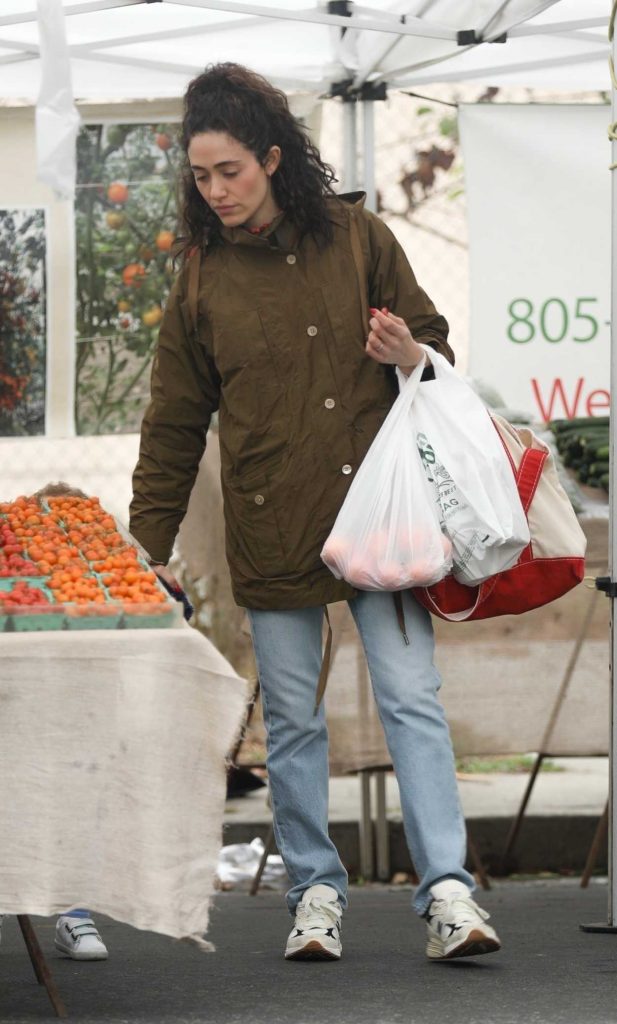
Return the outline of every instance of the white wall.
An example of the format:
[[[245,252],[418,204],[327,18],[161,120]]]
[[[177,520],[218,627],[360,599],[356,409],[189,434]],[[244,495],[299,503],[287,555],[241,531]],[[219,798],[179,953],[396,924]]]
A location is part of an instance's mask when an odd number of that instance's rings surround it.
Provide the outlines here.
[[[2,108],[0,112],[0,207],[4,209],[30,207],[44,208],[46,212],[47,238],[47,307],[48,321],[47,354],[48,362],[46,420],[48,432],[56,436],[70,436],[73,432],[73,343],[74,333],[73,268],[73,204],[56,200],[50,188],[36,181],[36,156],[34,134],[34,112],[32,108]]]

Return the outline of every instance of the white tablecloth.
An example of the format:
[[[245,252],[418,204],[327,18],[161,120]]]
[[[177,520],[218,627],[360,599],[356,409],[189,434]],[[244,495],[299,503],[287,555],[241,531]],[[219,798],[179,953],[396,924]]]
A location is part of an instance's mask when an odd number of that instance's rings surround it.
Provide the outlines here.
[[[202,939],[208,925],[208,913],[221,834],[225,795],[224,760],[241,722],[247,686],[207,640],[193,629],[0,634],[0,912],[48,915],[81,905],[132,925],[179,938],[188,937],[211,949]]]

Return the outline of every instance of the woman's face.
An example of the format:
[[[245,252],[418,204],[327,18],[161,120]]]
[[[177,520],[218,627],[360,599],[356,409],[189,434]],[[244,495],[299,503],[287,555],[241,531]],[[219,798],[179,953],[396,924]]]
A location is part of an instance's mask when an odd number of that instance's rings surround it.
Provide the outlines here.
[[[188,157],[198,191],[225,226],[259,227],[273,219],[279,211],[273,195],[271,177],[280,163],[280,149],[276,145],[272,147],[263,166],[259,163],[254,154],[236,139],[223,132],[208,131],[193,136],[188,146]]]

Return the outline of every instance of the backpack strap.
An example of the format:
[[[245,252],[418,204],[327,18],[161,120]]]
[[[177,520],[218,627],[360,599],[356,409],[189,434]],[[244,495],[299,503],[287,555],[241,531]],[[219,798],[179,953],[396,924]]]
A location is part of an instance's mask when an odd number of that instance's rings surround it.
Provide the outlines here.
[[[188,257],[187,308],[192,325],[193,331],[197,331],[199,312],[199,292],[201,261],[201,247],[195,246],[189,251]]]
[[[318,681],[317,688],[314,711],[314,715],[317,715],[322,700],[324,696],[328,679],[331,661],[332,645],[333,634],[327,605],[323,607],[327,626],[327,634]]]
[[[356,269],[359,284],[362,307],[361,311],[363,327],[365,331],[365,337],[370,333],[369,317],[369,311],[370,301],[368,291],[368,287],[367,272],[361,245],[360,235],[355,212],[351,210],[349,220],[351,249]]]

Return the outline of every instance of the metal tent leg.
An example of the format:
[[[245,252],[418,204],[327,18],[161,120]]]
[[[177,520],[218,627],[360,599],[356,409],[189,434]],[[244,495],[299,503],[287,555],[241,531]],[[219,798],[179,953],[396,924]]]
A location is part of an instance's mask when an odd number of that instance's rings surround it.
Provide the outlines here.
[[[600,848],[607,835],[608,825],[608,814],[609,806],[607,801],[606,805],[597,825],[596,829],[588,854],[580,885],[583,889],[587,887],[592,873],[594,869]]]
[[[38,983],[45,987],[55,1013],[57,1017],[64,1018],[69,1016],[38,942],[35,932],[28,915],[16,915]]]
[[[258,892],[262,876],[266,866],[268,856],[275,851],[276,847],[274,833],[274,825],[271,823],[264,845],[264,850],[257,869],[252,881],[250,889],[250,895],[255,896]]]
[[[505,874],[508,870],[508,861],[518,837],[527,805],[531,796],[535,782],[545,756],[543,753],[539,753],[532,769],[529,780],[515,819],[508,834],[502,855],[501,864],[501,871]]]
[[[473,863],[475,871],[479,879],[483,890],[490,891],[491,887],[489,879],[481,859],[476,845],[472,838],[467,825],[467,842],[469,853]]]
[[[506,874],[508,867],[508,859],[512,852],[520,830],[524,814],[543,760],[550,752],[550,746],[552,735],[564,702],[565,698],[595,611],[599,592],[593,590],[572,651],[569,659],[540,744],[540,748],[517,815],[508,835],[504,851],[502,855],[502,871]]]
[[[373,879],[374,852],[373,847],[373,827],[371,809],[371,793],[370,788],[371,770],[362,770],[359,772],[361,787],[361,813],[359,826],[360,834],[360,875],[366,880]]]
[[[389,834],[386,799],[386,768],[375,771],[376,790],[376,876],[379,881],[386,882],[390,877],[390,863]]]

